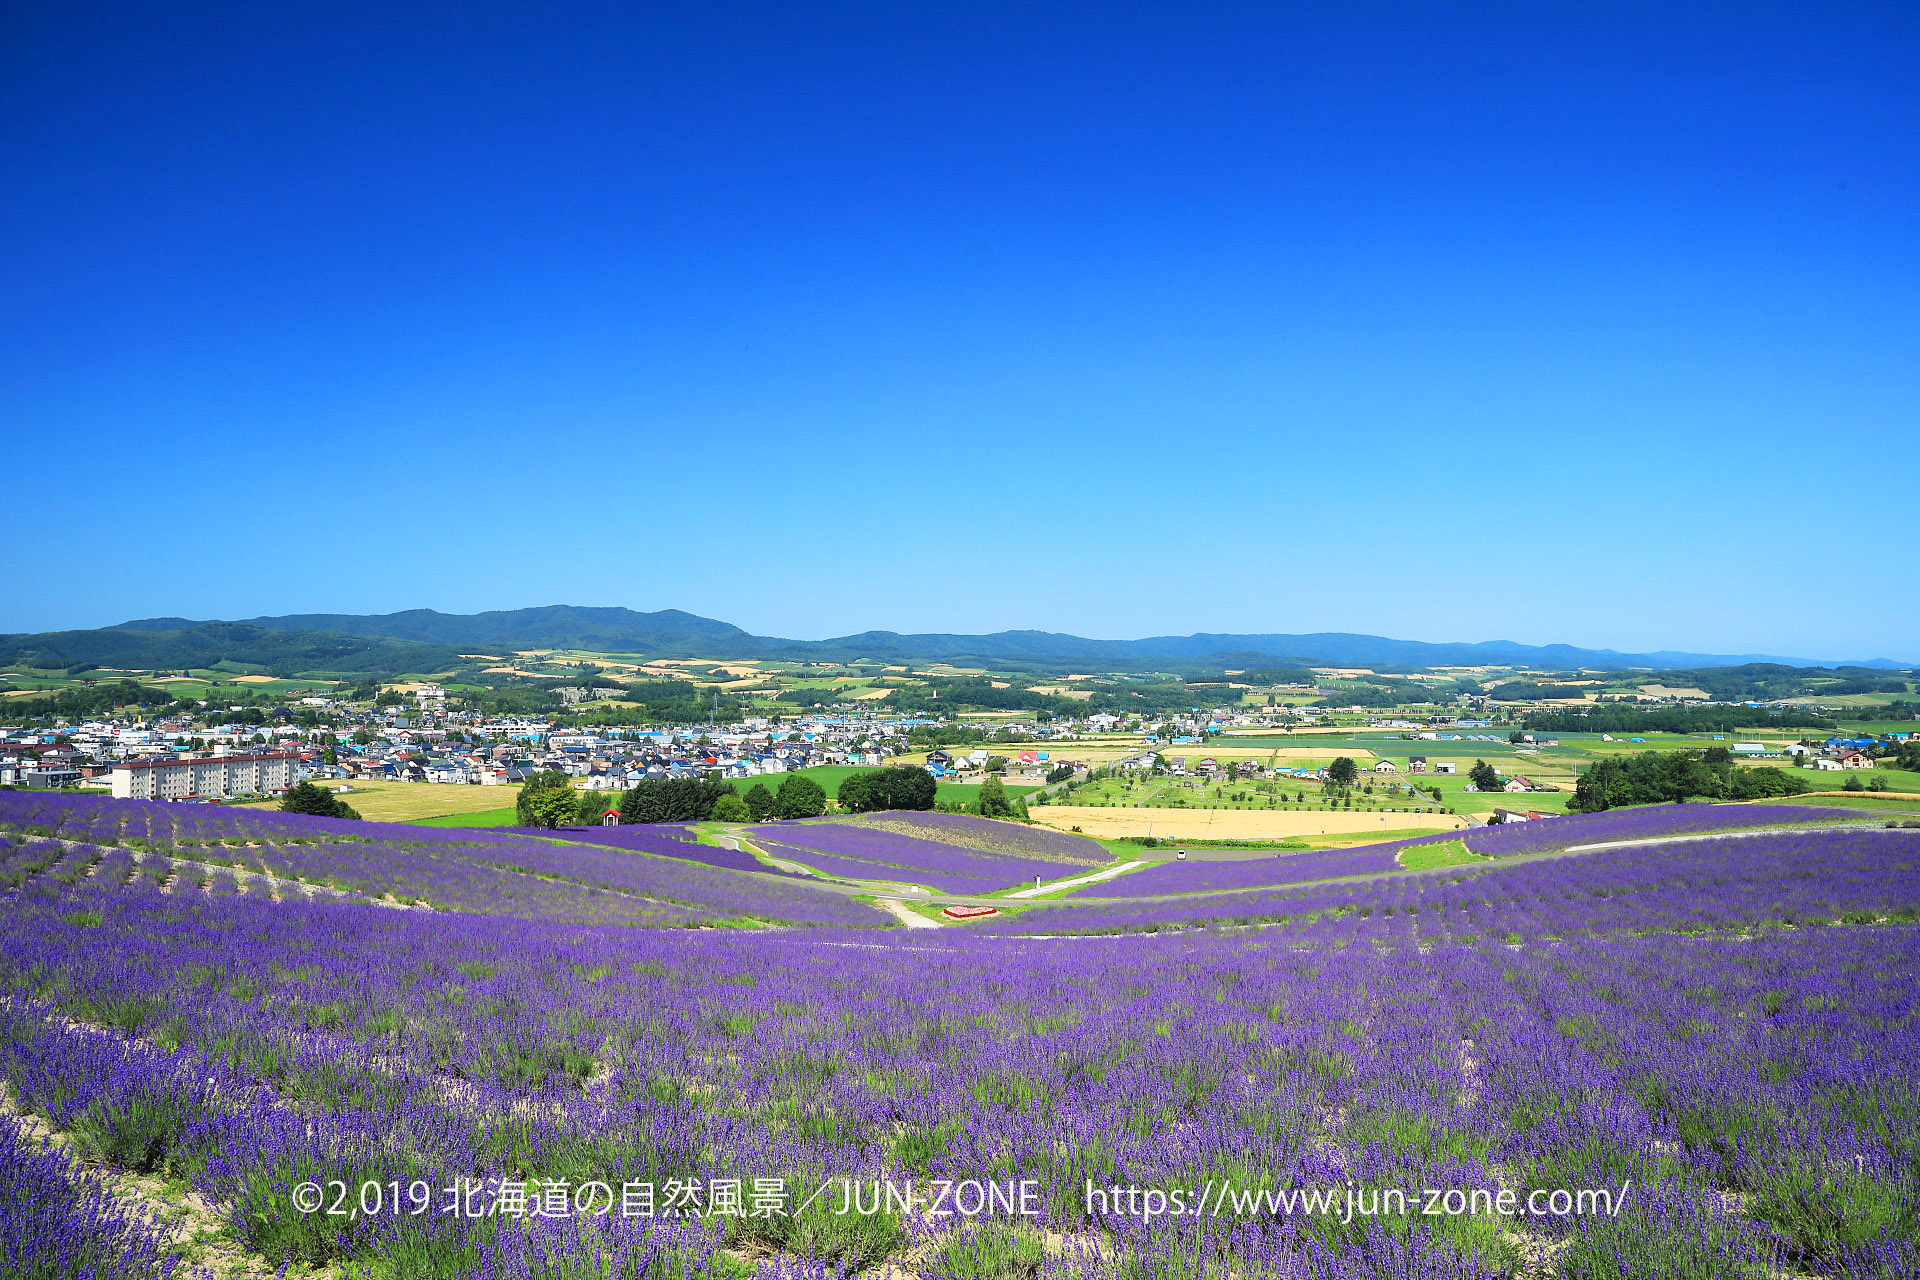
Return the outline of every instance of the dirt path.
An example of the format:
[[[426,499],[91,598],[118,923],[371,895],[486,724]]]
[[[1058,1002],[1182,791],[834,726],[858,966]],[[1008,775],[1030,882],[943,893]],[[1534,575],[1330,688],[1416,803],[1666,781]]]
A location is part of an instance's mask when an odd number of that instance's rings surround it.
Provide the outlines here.
[[[937,922],[912,910],[902,901],[891,899],[877,899],[875,904],[896,918],[906,927],[912,929],[919,928],[936,929],[941,927]]]

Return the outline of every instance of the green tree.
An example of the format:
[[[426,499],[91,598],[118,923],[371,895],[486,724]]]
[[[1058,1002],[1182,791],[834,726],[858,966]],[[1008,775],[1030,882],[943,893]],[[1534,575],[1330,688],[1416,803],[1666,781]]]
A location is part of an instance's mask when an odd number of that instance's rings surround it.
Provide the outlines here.
[[[360,819],[358,812],[330,791],[303,780],[288,790],[282,799],[280,809],[285,812],[315,816],[346,819]]]
[[[897,766],[854,774],[840,785],[836,796],[840,810],[848,812],[871,812],[885,810],[930,810],[936,801],[937,783],[923,768]]]
[[[1349,787],[1353,785],[1358,776],[1358,766],[1353,759],[1346,757],[1337,757],[1328,764],[1328,781],[1338,787]]]
[[[727,793],[717,799],[709,816],[713,821],[728,822],[745,822],[751,820],[752,815],[745,800],[735,793]]]
[[[570,787],[565,790],[547,789],[534,792],[530,800],[523,796],[526,811],[532,820],[524,825],[548,829],[556,829],[572,820],[577,814],[577,802]]]
[[[541,821],[536,802],[541,795],[551,792],[558,792],[564,796],[569,807],[575,804],[570,778],[565,773],[555,770],[547,770],[534,775],[524,783],[516,802],[516,819],[519,826],[555,826]]]
[[[745,794],[744,801],[752,821],[757,822],[763,821],[772,814],[775,804],[774,797],[764,784],[756,782]]]
[[[720,797],[733,793],[733,785],[710,778],[669,778],[643,780],[624,794],[619,804],[621,823],[640,824],[707,820]]]
[[[1469,779],[1477,789],[1484,792],[1500,790],[1502,783],[1494,768],[1483,760],[1477,760],[1469,772]]]
[[[981,784],[977,808],[979,816],[989,818],[1010,819],[1016,816],[1015,810],[1000,779],[990,773]]]
[[[797,773],[790,773],[783,778],[776,793],[773,816],[781,818],[804,818],[820,816],[826,812],[826,797],[823,788],[812,779]]]
[[[610,803],[608,796],[604,792],[589,790],[577,792],[576,806],[572,821],[580,825],[598,825]]]

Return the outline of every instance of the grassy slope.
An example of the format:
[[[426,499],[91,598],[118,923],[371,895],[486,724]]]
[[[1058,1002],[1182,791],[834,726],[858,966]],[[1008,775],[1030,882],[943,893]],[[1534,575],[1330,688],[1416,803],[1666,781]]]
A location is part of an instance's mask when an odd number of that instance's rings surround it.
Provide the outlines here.
[[[413,824],[434,827],[484,827],[517,825],[517,808],[510,806],[503,808],[475,812],[448,814],[412,820]]]

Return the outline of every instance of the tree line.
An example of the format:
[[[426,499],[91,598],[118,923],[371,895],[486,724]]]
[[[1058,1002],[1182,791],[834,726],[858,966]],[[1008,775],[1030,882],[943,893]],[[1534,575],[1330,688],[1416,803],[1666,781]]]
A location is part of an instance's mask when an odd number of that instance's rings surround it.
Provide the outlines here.
[[[1776,709],[1735,706],[1643,708],[1621,704],[1601,704],[1584,711],[1539,712],[1527,715],[1523,723],[1528,731],[1634,734],[1650,732],[1691,733],[1727,731],[1737,728],[1778,728],[1797,727],[1833,729],[1833,720],[1799,708]]]
[[[706,821],[740,822],[819,817],[827,812],[828,798],[818,782],[797,772],[784,775],[774,789],[757,780],[742,793],[733,782],[709,778],[646,779],[619,793],[574,790],[570,776],[552,769],[532,776],[523,787],[516,802],[516,818],[520,826],[554,829],[563,826],[597,824],[608,808],[616,808],[621,825]],[[929,810],[935,807],[936,782],[922,768],[892,767],[855,773],[840,784],[839,800],[842,811]]]
[[[1724,747],[1708,751],[1647,752],[1601,761],[1577,778],[1569,811],[1585,813],[1632,805],[1683,802],[1688,799],[1743,800],[1802,794],[1815,789],[1814,785],[1781,768],[1735,768]]]

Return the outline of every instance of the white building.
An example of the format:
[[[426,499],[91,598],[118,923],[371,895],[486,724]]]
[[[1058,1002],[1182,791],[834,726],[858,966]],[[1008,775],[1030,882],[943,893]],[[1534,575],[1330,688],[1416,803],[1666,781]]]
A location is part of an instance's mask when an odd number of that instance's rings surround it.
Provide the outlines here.
[[[230,755],[199,759],[168,759],[125,762],[114,767],[111,777],[112,796],[123,799],[174,800],[269,793],[290,789],[302,776],[300,756],[292,752],[270,752],[247,755]]]

